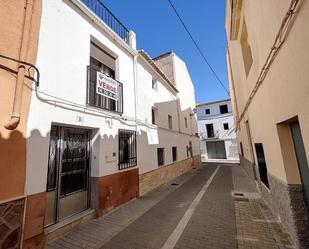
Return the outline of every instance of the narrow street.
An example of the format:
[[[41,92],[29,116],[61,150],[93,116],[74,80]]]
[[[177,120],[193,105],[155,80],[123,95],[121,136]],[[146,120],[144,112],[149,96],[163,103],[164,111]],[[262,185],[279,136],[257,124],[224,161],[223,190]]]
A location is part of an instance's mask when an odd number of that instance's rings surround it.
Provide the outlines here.
[[[199,168],[179,177],[173,181],[163,185],[146,195],[130,202],[97,219],[91,220],[86,223],[75,228],[65,235],[47,244],[46,249],[87,248],[115,249],[178,248],[187,248],[191,249],[208,248],[218,249],[225,248],[231,249],[236,248],[292,248],[289,237],[283,230],[281,224],[277,222],[264,202],[260,199],[254,182],[249,179],[241,167],[229,164],[216,164],[204,164]]]

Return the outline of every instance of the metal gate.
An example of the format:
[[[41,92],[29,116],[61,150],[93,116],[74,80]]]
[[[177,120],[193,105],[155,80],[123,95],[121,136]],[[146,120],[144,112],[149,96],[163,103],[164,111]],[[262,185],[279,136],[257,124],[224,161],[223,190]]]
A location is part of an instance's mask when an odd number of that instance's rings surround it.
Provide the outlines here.
[[[226,153],[225,146],[225,142],[223,141],[210,141],[206,142],[206,143],[208,159],[225,159],[227,158]]]
[[[50,137],[49,156],[48,165],[46,211],[45,218],[45,227],[54,224],[63,219],[85,210],[89,207],[88,189],[89,191],[89,144],[90,134],[89,130],[56,126],[52,126]]]

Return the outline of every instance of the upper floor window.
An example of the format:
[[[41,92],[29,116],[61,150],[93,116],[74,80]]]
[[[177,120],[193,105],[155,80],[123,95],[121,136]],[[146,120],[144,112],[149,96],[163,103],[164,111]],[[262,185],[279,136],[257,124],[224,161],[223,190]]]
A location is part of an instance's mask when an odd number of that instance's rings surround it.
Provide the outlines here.
[[[223,124],[224,130],[229,130],[229,124],[228,123],[225,123]]]
[[[245,70],[246,76],[248,76],[250,70],[253,62],[252,53],[250,45],[248,41],[248,35],[247,28],[245,20],[244,19],[242,27],[242,31],[240,40],[242,53],[244,66]]]
[[[219,109],[220,107],[220,113],[223,114],[228,113],[228,107],[225,103],[225,105],[220,105]]]
[[[205,108],[205,113],[206,115],[210,114],[210,109],[208,107],[206,110]]]
[[[119,169],[124,169],[136,166],[137,164],[137,158],[136,137],[136,132],[131,130],[128,130],[120,129],[118,133],[119,139]]]
[[[157,80],[153,79],[152,80],[152,90],[153,88],[156,92],[158,89],[158,84]]]
[[[172,121],[172,116],[170,115],[168,115],[168,128],[171,129],[173,128]]]
[[[188,124],[186,116],[184,119],[185,123],[185,128],[188,128]]]
[[[87,104],[96,107],[108,110],[123,113],[123,88],[122,83],[115,80],[115,72],[116,58],[106,52],[101,48],[93,42],[91,42],[90,49],[90,64],[88,72]]]

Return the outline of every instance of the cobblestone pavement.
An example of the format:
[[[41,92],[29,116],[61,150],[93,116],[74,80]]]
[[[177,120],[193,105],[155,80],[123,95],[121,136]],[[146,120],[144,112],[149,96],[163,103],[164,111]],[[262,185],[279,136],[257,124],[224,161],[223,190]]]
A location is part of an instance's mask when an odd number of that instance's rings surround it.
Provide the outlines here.
[[[47,245],[45,249],[80,249],[84,248],[119,249],[150,249],[154,248],[201,249],[254,249],[291,248],[290,238],[283,230],[280,223],[275,219],[264,202],[260,199],[254,182],[250,181],[245,172],[238,165],[219,164],[209,163],[174,180],[178,185],[165,184],[145,196],[132,201],[97,219],[92,220],[74,229],[70,232]],[[175,244],[166,244],[171,240]]]

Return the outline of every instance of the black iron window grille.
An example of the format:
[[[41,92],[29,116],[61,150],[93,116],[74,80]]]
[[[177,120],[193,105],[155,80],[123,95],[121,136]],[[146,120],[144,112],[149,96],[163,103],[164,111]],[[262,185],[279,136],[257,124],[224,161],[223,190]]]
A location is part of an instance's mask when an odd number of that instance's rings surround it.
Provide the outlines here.
[[[129,31],[112,13],[101,1],[102,0],[82,0],[100,19],[104,22],[120,37],[128,44],[129,42]]]
[[[176,161],[177,161],[177,148],[178,147],[174,146],[172,148],[172,158],[173,162]]]
[[[165,160],[164,155],[164,148],[157,148],[157,154],[158,166],[160,166],[164,165],[164,158]]]
[[[107,110],[120,113],[123,113],[123,84],[120,82],[114,79],[114,73],[115,72],[110,69],[109,71],[107,67],[102,64],[100,68],[94,64],[92,62],[90,67],[89,65],[88,68],[87,91],[87,103],[88,105]],[[115,100],[111,98],[106,97],[97,93],[96,89],[97,79],[97,72],[102,72],[103,68],[104,69],[103,73],[114,80],[117,81],[117,100]],[[93,61],[94,59],[90,60]]]
[[[137,157],[136,132],[131,130],[128,130],[120,129],[118,133],[119,139],[119,170],[120,170],[136,166],[137,164]]]

